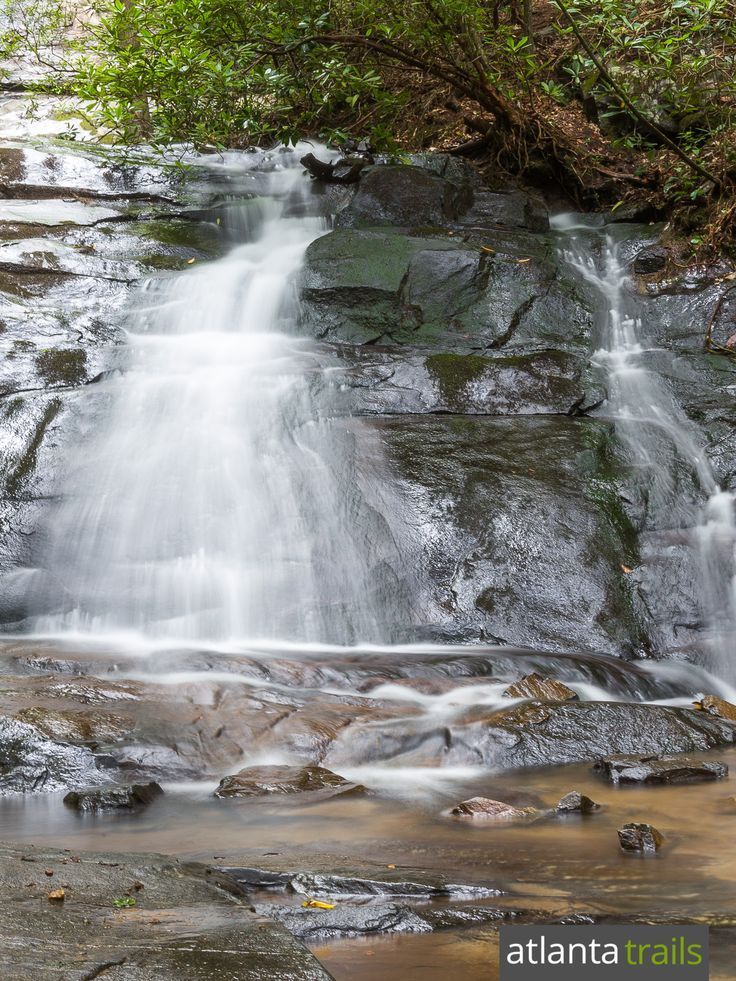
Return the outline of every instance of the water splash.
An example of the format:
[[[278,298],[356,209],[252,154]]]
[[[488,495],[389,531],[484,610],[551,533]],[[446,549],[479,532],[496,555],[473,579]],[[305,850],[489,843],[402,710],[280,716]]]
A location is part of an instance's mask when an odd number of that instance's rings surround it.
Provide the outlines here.
[[[351,427],[339,421],[326,350],[293,335],[298,306],[294,281],[309,243],[328,230],[324,219],[308,215],[309,186],[293,154],[281,154],[278,165],[267,175],[268,197],[243,201],[232,234],[252,238],[221,259],[172,278],[149,281],[130,316],[123,375],[108,382],[110,409],[91,440],[80,447],[57,509],[40,543],[39,562],[45,570],[29,593],[37,612],[30,628],[44,633],[138,631],[150,637],[193,640],[260,638],[347,643],[391,638],[378,563],[355,472]]]
[[[605,414],[613,420],[623,454],[646,501],[648,527],[659,529],[681,529],[687,542],[698,551],[701,581],[698,593],[703,621],[708,629],[706,659],[720,677],[736,681],[736,538],[735,495],[719,487],[706,452],[703,437],[679,404],[665,378],[646,366],[646,359],[657,351],[649,343],[642,320],[632,312],[626,289],[627,278],[618,243],[606,232],[596,234],[598,250],[588,246],[590,226],[576,224],[572,216],[559,216],[553,226],[570,235],[562,256],[600,296],[597,327],[601,345],[593,357],[593,364],[605,370],[607,389]]]

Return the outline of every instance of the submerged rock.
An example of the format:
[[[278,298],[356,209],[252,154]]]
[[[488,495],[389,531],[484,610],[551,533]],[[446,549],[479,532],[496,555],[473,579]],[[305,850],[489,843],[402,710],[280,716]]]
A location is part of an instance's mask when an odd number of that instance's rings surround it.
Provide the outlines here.
[[[461,802],[452,808],[449,813],[456,817],[490,820],[510,821],[528,819],[539,815],[541,813],[535,808],[531,807],[519,808],[505,802],[482,797],[475,797]]]
[[[603,775],[612,783],[678,784],[723,779],[728,775],[728,766],[720,761],[697,760],[680,757],[621,756],[600,760],[595,764],[594,769]]]
[[[81,813],[93,813],[120,810],[139,810],[147,806],[164,793],[158,782],[151,782],[144,785],[138,784],[125,787],[117,787],[99,790],[95,789],[69,792],[64,798],[64,805]]]
[[[361,792],[363,788],[320,766],[253,766],[244,769],[235,774],[222,779],[214,795],[221,798],[244,797],[257,797],[271,795],[289,795],[320,792],[325,792],[323,796],[334,796],[348,792]]]
[[[617,830],[620,846],[624,851],[639,853],[643,855],[654,855],[660,848],[664,840],[660,832],[651,825],[642,823],[630,823]]]
[[[419,934],[432,932],[433,927],[424,917],[406,905],[395,903],[374,903],[363,905],[337,905],[332,909],[305,909],[267,904],[255,905],[256,912],[272,918],[281,923],[295,936],[307,942],[337,937],[351,937],[380,934]]]
[[[591,814],[601,809],[601,805],[592,800],[591,798],[576,791],[572,791],[562,797],[556,806],[557,813],[572,813]]]
[[[546,678],[536,673],[532,673],[509,686],[504,692],[504,696],[512,698],[528,698],[542,700],[563,702],[573,700],[578,700],[579,697],[576,692],[563,683],[552,679]]]

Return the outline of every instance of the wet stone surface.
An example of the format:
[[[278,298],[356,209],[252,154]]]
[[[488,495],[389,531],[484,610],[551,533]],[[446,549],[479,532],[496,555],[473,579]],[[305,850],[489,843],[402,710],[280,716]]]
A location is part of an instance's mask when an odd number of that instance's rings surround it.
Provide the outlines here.
[[[5,896],[0,913],[0,975],[22,981],[43,977],[86,978],[102,976],[121,981],[173,981],[177,979],[248,978],[257,981],[289,980],[328,981],[329,975],[300,943],[272,920],[251,912],[229,883],[203,866],[188,866],[169,856],[80,853],[42,847],[0,846],[0,861]],[[47,895],[63,888],[64,901],[50,902]],[[130,907],[116,908],[116,901],[130,900]]]

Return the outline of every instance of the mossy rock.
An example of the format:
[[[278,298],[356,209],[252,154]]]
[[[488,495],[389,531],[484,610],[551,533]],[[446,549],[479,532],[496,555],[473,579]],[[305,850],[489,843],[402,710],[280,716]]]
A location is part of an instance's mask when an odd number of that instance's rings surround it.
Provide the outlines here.
[[[59,348],[57,349],[43,349],[36,357],[36,368],[39,374],[49,386],[59,387],[57,386],[69,387],[82,384],[86,379],[87,374],[86,369],[87,355],[84,350],[77,348]]]

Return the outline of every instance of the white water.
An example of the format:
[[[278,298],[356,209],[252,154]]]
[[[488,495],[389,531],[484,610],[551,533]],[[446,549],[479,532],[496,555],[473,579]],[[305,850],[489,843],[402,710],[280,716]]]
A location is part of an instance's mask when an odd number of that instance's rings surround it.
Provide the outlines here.
[[[149,282],[130,318],[124,375],[108,382],[110,410],[93,437],[80,446],[58,508],[38,550],[43,571],[30,577],[32,602],[42,614],[31,621],[31,630],[112,634],[124,630],[167,640],[213,641],[255,638],[346,643],[387,638],[377,579],[351,455],[350,425],[334,423],[333,389],[325,380],[325,352],[292,334],[297,308],[294,280],[310,242],[328,230],[324,218],[288,216],[288,210],[302,214],[310,186],[293,154],[281,154],[265,198],[243,203],[242,236],[249,230],[256,237],[217,262],[196,266],[183,275]]]
[[[598,329],[601,343],[592,360],[606,372],[607,385],[606,414],[614,420],[618,439],[644,493],[647,504],[647,522],[650,527],[683,530],[688,541],[698,551],[701,576],[699,595],[702,617],[709,630],[706,655],[709,665],[725,680],[736,681],[736,536],[735,495],[719,487],[705,449],[703,436],[686,415],[664,377],[646,366],[647,355],[654,354],[641,319],[631,312],[626,289],[627,277],[617,244],[609,234],[604,237],[598,260],[587,245],[582,226],[576,226],[569,216],[559,216],[554,226],[570,234],[570,243],[563,256],[601,296]],[[696,482],[695,499],[687,485]]]

